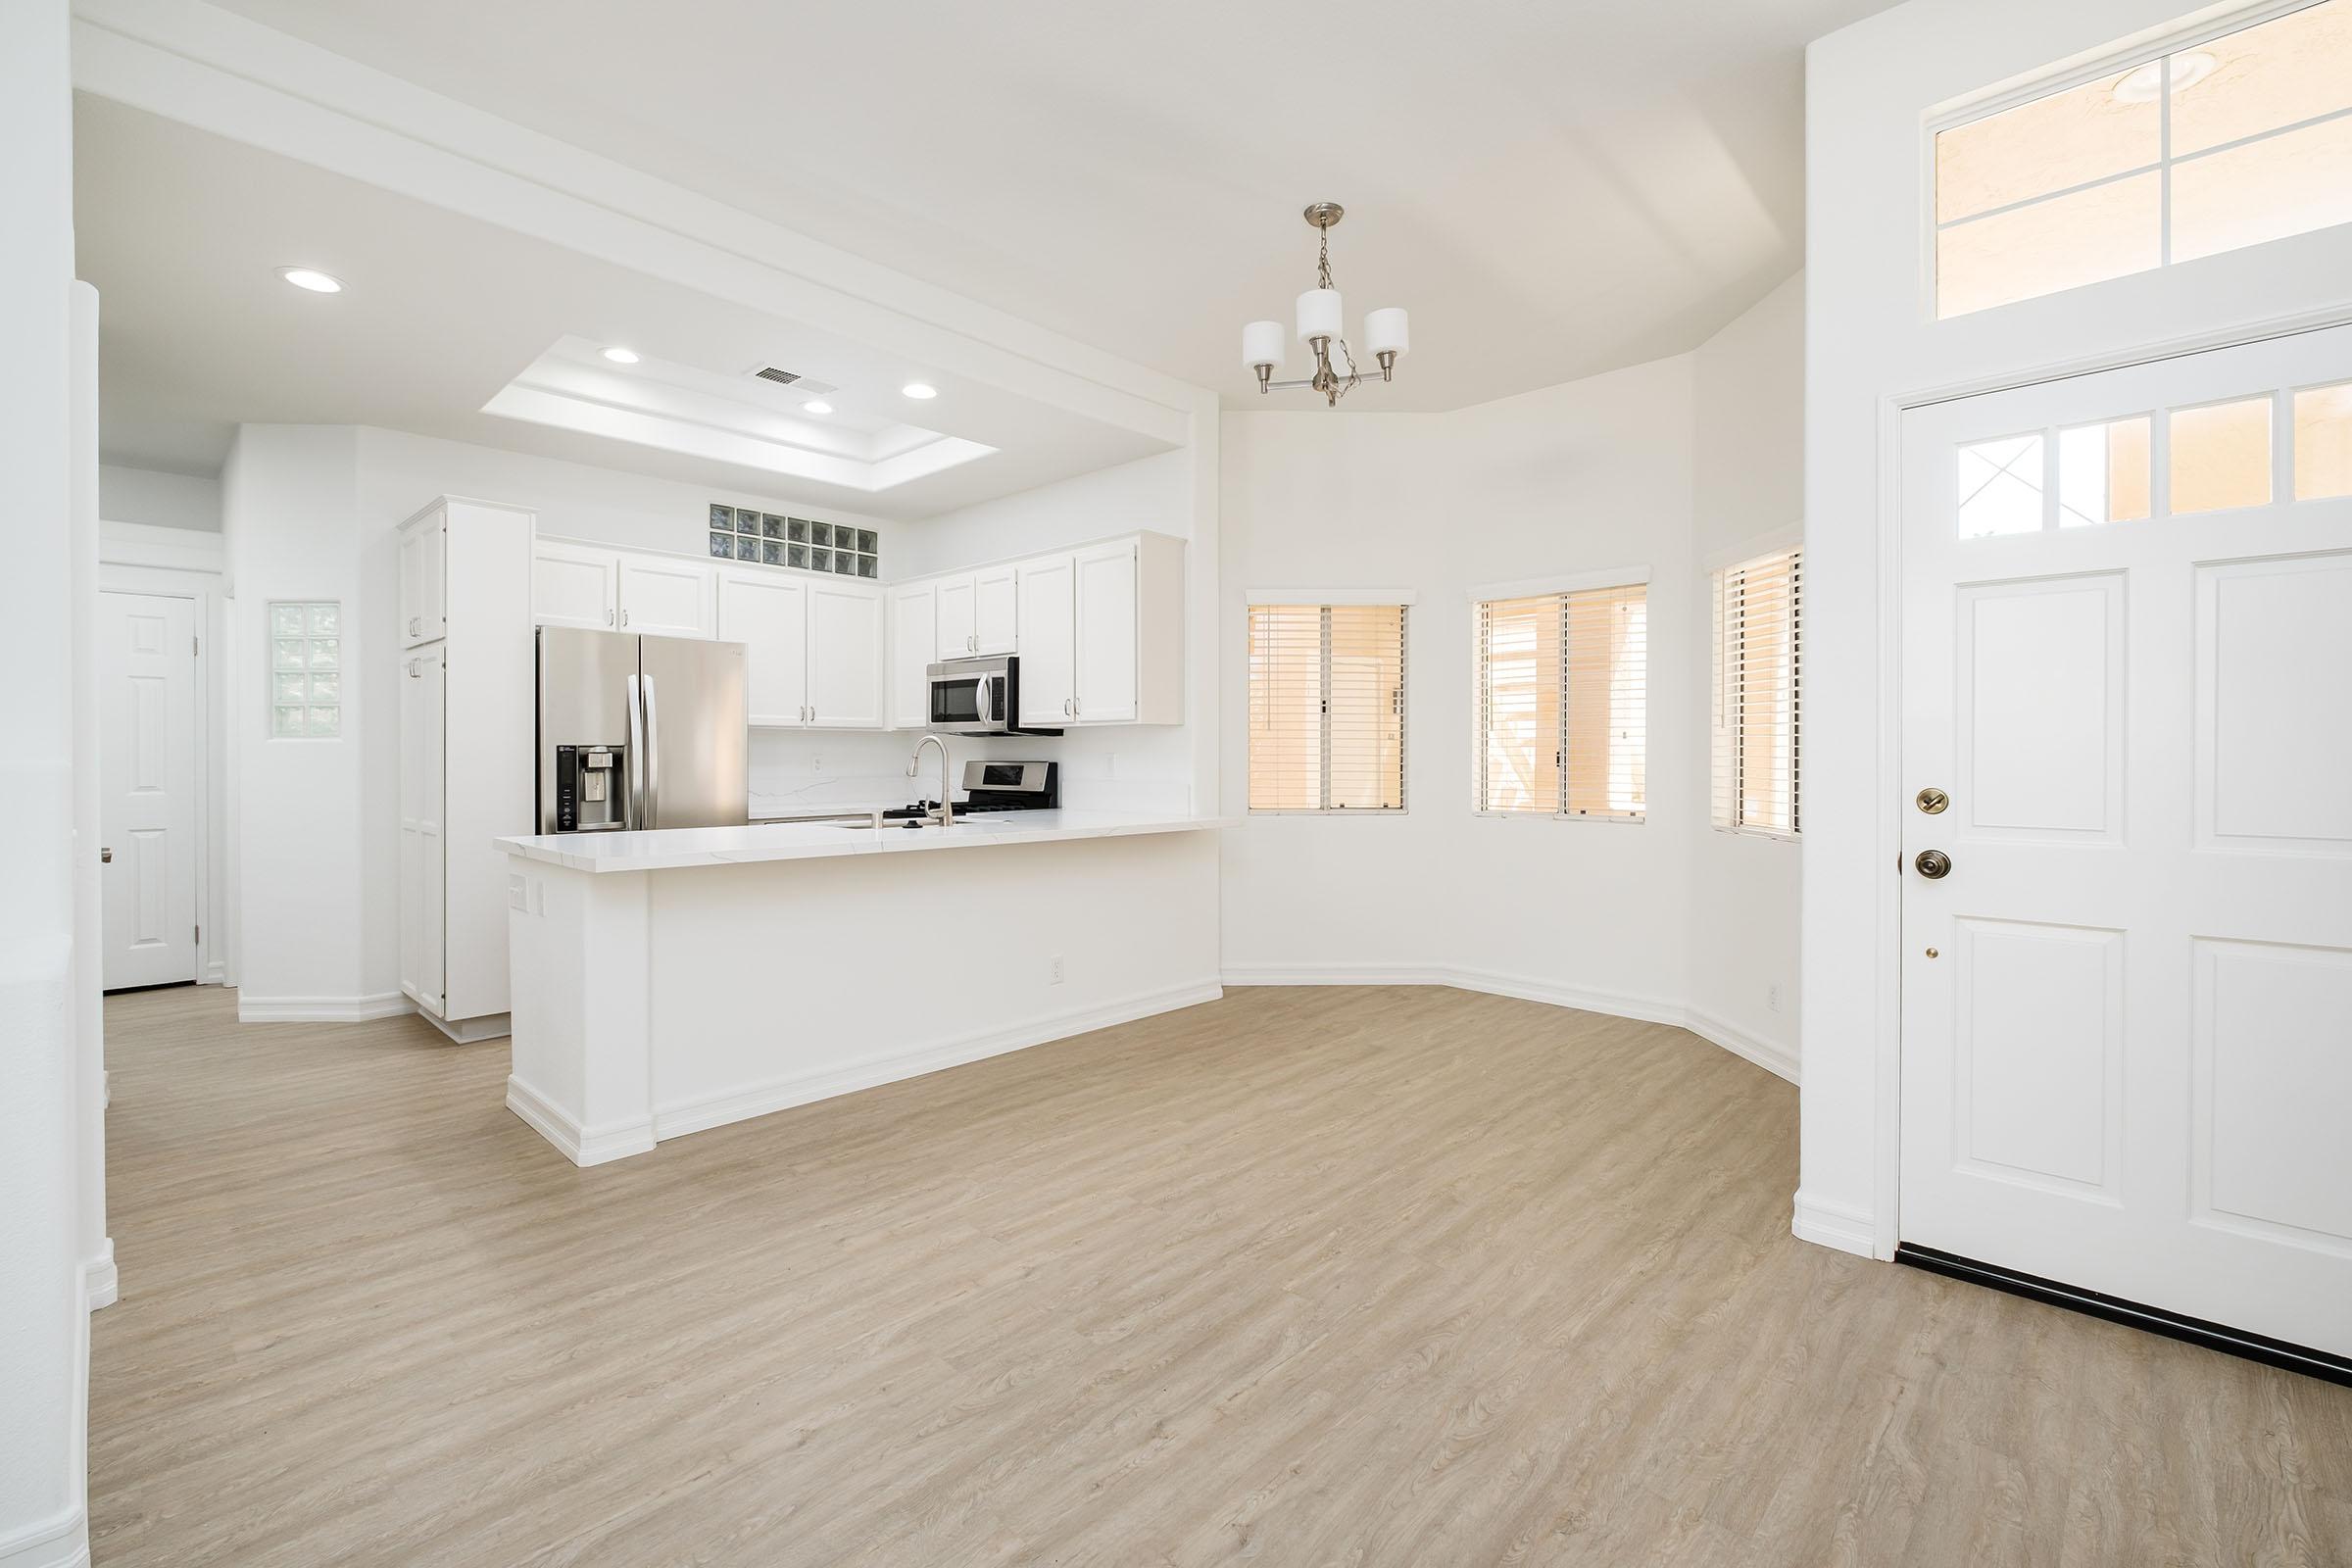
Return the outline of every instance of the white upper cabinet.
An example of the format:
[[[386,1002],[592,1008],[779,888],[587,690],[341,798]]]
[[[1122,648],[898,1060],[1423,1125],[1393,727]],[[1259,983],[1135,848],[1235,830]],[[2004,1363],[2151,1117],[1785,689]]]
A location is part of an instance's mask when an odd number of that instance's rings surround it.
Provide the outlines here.
[[[1129,540],[1078,551],[1075,557],[1076,644],[1073,716],[1081,723],[1134,722],[1138,719],[1139,619],[1137,541]]]
[[[1075,640],[1074,557],[1064,554],[1024,561],[1015,568],[1021,640],[1019,647],[1019,721],[1024,727],[1060,728],[1072,721],[1075,702],[1074,669]]]
[[[1017,648],[1017,566],[1006,564],[978,570],[972,574],[973,631],[972,652],[977,655],[1014,654]]]
[[[716,637],[716,575],[710,566],[694,561],[623,554],[619,562],[619,629],[641,633],[710,639]]]
[[[808,654],[808,724],[823,728],[885,728],[885,682],[882,677],[883,603],[879,585],[819,578],[809,585]]]
[[[899,587],[892,593],[891,727],[923,728],[928,718],[927,666],[938,659],[936,615],[937,587],[927,582]]]
[[[808,583],[784,573],[724,568],[718,574],[718,638],[747,646],[748,723],[758,727],[797,727],[808,723]]]
[[[937,657],[942,660],[969,657],[977,652],[975,585],[971,574],[941,578],[937,582],[936,613]]]
[[[402,646],[412,647],[442,639],[447,632],[447,598],[446,585],[447,524],[445,519],[411,524],[401,535],[399,547]]]
[[[613,550],[542,538],[535,545],[532,583],[533,619],[536,624],[605,630],[617,627],[619,554]]]

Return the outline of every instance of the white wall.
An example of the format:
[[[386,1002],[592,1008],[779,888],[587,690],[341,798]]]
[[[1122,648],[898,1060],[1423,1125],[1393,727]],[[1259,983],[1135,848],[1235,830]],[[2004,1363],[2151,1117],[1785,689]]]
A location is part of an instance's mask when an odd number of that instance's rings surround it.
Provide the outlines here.
[[[1227,413],[1224,422],[1223,644],[1236,652],[1225,676],[1223,778],[1228,810],[1247,806],[1247,591],[1265,588],[1414,588],[1407,660],[1407,810],[1403,815],[1256,817],[1224,834],[1224,960],[1229,976],[1344,978],[1356,969],[1470,971],[1515,989],[1654,1014],[1678,1008],[1689,987],[1682,902],[1704,798],[1692,629],[1699,605],[1691,549],[1694,368],[1688,355],[1451,414]],[[1472,587],[1617,566],[1649,568],[1648,820],[1639,823],[1482,818],[1472,813]]]
[[[1926,120],[1993,88],[2181,19],[2181,0],[1912,0],[1818,41],[1809,49],[1807,132],[1806,637],[1802,1176],[1797,1232],[1828,1244],[1889,1254],[1894,1239],[1895,879],[1888,875],[1902,797],[1913,787],[1886,760],[1894,727],[1881,702],[1891,663],[1881,618],[1882,545],[1895,521],[1880,505],[1892,480],[1880,440],[1896,403],[1936,389],[2036,379],[2052,371],[2146,357],[2146,346],[2241,331],[2259,322],[2344,313],[2352,298],[2352,224],[1939,322],[1927,308]]]
[[[79,1201],[74,866],[95,847],[75,841],[71,687],[74,564],[71,320],[72,256],[71,121],[67,0],[16,0],[0,8],[0,666],[12,671],[0,709],[10,741],[0,767],[0,1566],[41,1568],[87,1561],[84,1448],[88,1342],[76,1234]]]
[[[239,428],[223,469],[224,535],[230,575],[235,585],[225,732],[237,756],[236,839],[240,1007],[397,1006],[397,982],[370,972],[369,941],[396,940],[396,927],[384,926],[365,875],[362,783],[368,744],[394,729],[395,703],[376,700],[364,678],[377,662],[390,668],[388,619],[369,613],[371,598],[384,590],[365,573],[356,488],[358,431],[349,426],[247,425]],[[270,735],[268,605],[270,600],[336,601],[342,606],[341,657],[346,675],[341,736],[334,739],[274,739]]]
[[[219,476],[192,475],[122,465],[101,465],[99,471],[100,514],[108,520],[218,533],[221,528],[221,488]]]
[[[1694,548],[1701,573],[1753,556],[1774,543],[1787,544],[1801,529],[1803,423],[1803,280],[1800,272],[1695,351]],[[1690,954],[1688,1000],[1692,1008],[1794,1060],[1798,1040],[1800,846],[1793,842],[1708,829],[1695,837],[1686,908]],[[1690,629],[1689,666],[1706,680],[1713,664],[1711,611],[1703,600]],[[1692,717],[1698,765],[1708,767],[1708,696],[1702,692]]]

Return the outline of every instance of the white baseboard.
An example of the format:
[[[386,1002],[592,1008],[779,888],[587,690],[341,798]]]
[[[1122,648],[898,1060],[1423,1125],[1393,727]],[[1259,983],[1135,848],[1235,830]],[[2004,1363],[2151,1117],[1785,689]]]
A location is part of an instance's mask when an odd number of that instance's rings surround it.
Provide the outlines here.
[[[238,1000],[238,1018],[241,1023],[270,1022],[361,1022],[396,1016],[416,1010],[408,996],[398,992],[357,997],[319,997],[255,998],[240,990]]]
[[[86,1506],[77,1502],[66,1510],[0,1539],[0,1568],[86,1568],[91,1561],[88,1547]]]
[[[582,1127],[549,1099],[518,1078],[511,1075],[507,1087],[506,1105],[576,1165],[586,1167],[652,1151],[655,1142],[654,1125],[650,1118],[606,1124],[591,1128]]]
[[[653,1137],[666,1139],[897,1081],[1215,1000],[1224,992],[1214,979],[1032,1020],[1011,1027],[965,1036],[823,1071],[766,1080],[720,1094],[670,1102],[654,1108]]]
[[[111,1305],[119,1298],[119,1277],[112,1239],[108,1237],[100,1251],[83,1262],[81,1276],[82,1289],[85,1310],[94,1310]]]
[[[512,1035],[511,1014],[506,1012],[455,1020],[445,1019],[427,1008],[419,1007],[416,1009],[422,1018],[455,1043],[471,1044]]]
[[[1801,1240],[1867,1257],[1876,1256],[1876,1216],[1854,1205],[1824,1199],[1810,1198],[1801,1190],[1794,1197],[1791,1233]]]
[[[1409,986],[1445,986],[1683,1028],[1793,1084],[1798,1082],[1799,1065],[1794,1054],[1712,1015],[1675,1002],[1630,994],[1589,990],[1534,978],[1461,967],[1342,963],[1319,965],[1227,965],[1223,971],[1224,984],[1236,986],[1404,985]]]

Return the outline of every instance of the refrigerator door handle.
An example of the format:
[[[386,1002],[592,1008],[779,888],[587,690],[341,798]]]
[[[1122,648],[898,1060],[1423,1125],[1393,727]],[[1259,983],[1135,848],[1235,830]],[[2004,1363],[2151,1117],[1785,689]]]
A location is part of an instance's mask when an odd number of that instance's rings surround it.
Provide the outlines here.
[[[645,748],[646,807],[643,824],[648,830],[659,826],[660,794],[660,760],[661,740],[659,728],[656,682],[651,674],[641,676],[645,718]]]
[[[638,675],[630,674],[625,681],[628,729],[628,777],[629,799],[623,826],[631,830],[641,829],[645,824],[645,738]]]

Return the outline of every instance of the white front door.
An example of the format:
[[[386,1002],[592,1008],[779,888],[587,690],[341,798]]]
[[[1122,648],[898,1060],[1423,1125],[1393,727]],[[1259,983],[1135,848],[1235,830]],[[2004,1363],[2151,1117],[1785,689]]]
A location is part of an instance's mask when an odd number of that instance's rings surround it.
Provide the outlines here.
[[[2339,1355],[2352,1354],[2352,327],[2252,344],[1918,409],[1903,416],[1903,854],[1900,1236],[1917,1246]],[[1923,875],[1924,852],[1949,857],[1946,875]]]
[[[194,981],[197,977],[195,600],[176,597],[104,591],[99,595],[102,908],[104,943],[101,983],[108,990]]]

